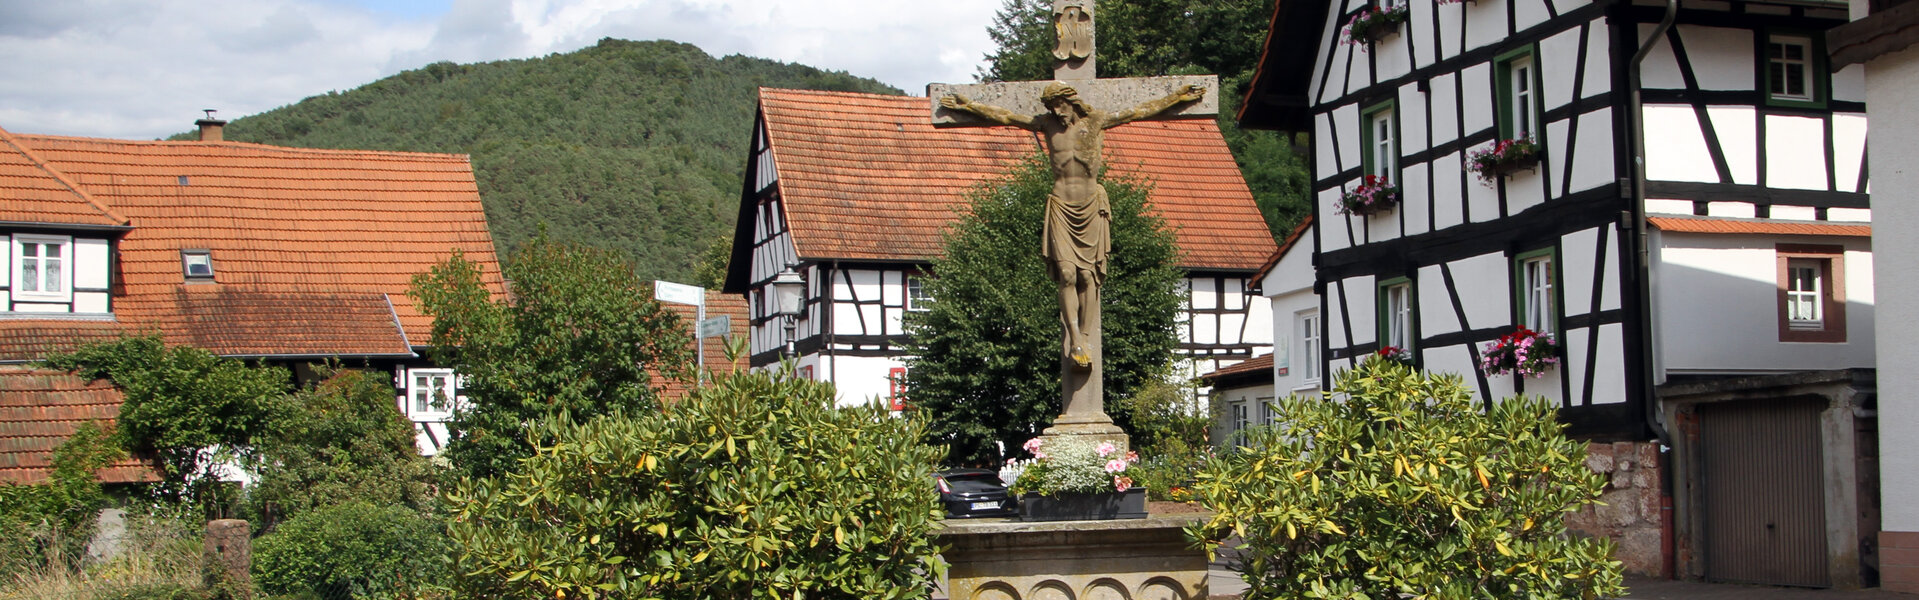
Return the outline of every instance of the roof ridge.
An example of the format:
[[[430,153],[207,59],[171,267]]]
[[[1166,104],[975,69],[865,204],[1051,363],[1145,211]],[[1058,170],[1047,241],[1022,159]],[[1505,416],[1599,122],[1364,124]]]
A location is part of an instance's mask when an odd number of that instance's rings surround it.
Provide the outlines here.
[[[94,198],[62,172],[54,168],[30,149],[16,140],[14,135],[0,126],[0,141],[13,148],[38,168],[46,173],[77,196],[115,222],[122,225],[130,223],[128,219]]]
[[[454,157],[470,162],[470,155],[465,153],[338,148],[297,147],[226,140],[215,142],[167,140],[140,140],[47,134],[12,134],[16,137],[35,140],[79,142],[83,143],[186,148],[201,147],[213,147],[240,148],[301,154],[350,155],[354,154],[402,157],[430,157],[450,159]]]
[[[923,100],[927,97],[907,94],[879,94],[875,93],[827,90],[817,90],[793,88],[781,88],[765,86],[760,86],[760,95],[764,98],[768,93],[779,94],[821,96],[834,96],[897,99],[918,99]]]

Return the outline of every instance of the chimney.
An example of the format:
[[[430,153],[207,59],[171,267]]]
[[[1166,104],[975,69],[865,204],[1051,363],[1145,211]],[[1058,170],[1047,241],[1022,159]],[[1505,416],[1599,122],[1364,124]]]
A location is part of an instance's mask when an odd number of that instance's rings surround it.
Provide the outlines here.
[[[218,142],[223,141],[223,127],[227,121],[214,118],[215,109],[204,109],[206,117],[195,122],[199,127],[200,141],[205,142]]]

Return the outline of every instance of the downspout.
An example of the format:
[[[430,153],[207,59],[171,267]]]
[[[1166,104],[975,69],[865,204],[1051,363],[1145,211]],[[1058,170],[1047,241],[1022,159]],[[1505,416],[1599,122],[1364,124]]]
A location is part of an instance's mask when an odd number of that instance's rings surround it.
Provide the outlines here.
[[[1637,274],[1635,293],[1642,311],[1638,326],[1644,348],[1641,354],[1642,381],[1640,386],[1647,425],[1659,443],[1667,448],[1676,448],[1670,432],[1662,423],[1660,403],[1656,395],[1654,380],[1657,370],[1653,341],[1650,248],[1646,209],[1646,152],[1641,65],[1656,43],[1666,35],[1676,20],[1678,0],[1666,0],[1665,14],[1659,24],[1638,48],[1628,64],[1629,107],[1627,113],[1629,124],[1627,130],[1632,146],[1630,216],[1634,246],[1634,268]],[[1676,562],[1675,516],[1673,512],[1674,485],[1671,452],[1661,452],[1662,570],[1670,577],[1677,578]]]

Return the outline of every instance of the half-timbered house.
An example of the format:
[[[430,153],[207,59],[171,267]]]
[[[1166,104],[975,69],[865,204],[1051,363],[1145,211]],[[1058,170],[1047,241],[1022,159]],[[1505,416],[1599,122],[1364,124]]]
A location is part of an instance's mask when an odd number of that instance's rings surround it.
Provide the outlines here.
[[[1315,225],[1312,240],[1321,360],[1326,368],[1349,366],[1385,348],[1427,370],[1461,373],[1487,403],[1521,392],[1556,400],[1569,433],[1594,442],[1592,466],[1613,476],[1604,507],[1574,519],[1583,529],[1616,537],[1629,569],[1754,582],[1853,587],[1872,578],[1869,534],[1858,520],[1872,509],[1860,489],[1862,448],[1869,448],[1869,378],[1852,369],[1874,365],[1864,90],[1856,73],[1828,72],[1821,32],[1845,21],[1845,4],[1825,1],[1345,0],[1278,3],[1264,58],[1240,117],[1242,125],[1311,133]],[[1524,327],[1557,344],[1537,377],[1483,369],[1488,350]]]
[[[802,375],[835,383],[845,404],[900,395],[891,382],[904,373],[902,316],[929,301],[919,286],[929,261],[941,253],[941,234],[974,186],[1003,176],[1019,161],[1042,148],[1029,132],[1007,127],[934,130],[927,98],[762,88],[745,175],[726,291],[749,296],[754,366],[777,363],[790,340]],[[1214,122],[1202,121],[1135,122],[1110,131],[1106,138],[1107,163],[1115,173],[1146,178],[1155,186],[1149,204],[1174,228],[1186,273],[1187,308],[1180,324],[1181,351],[1188,359],[1189,377],[1247,359],[1270,348],[1270,312],[1248,292],[1249,277],[1274,250],[1274,243]],[[790,338],[766,288],[776,275],[790,267],[805,278],[804,307]]]
[[[168,344],[196,346],[220,355],[289,367],[301,379],[311,376],[310,363],[331,360],[392,373],[398,408],[415,423],[422,452],[433,453],[447,440],[446,423],[460,397],[458,374],[431,363],[423,354],[431,333],[431,319],[407,293],[411,278],[458,252],[479,265],[485,285],[503,296],[503,281],[469,161],[461,155],[291,148],[222,141],[220,120],[201,120],[202,139],[193,141],[134,141],[0,132],[0,296],[0,363],[30,362],[86,342],[157,332]]]

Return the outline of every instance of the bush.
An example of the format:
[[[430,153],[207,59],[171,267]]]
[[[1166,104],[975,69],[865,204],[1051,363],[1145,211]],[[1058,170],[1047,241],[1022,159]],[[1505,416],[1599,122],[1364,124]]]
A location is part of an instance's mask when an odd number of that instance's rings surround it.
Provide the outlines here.
[[[877,407],[835,408],[831,385],[761,372],[727,376],[659,412],[599,417],[578,425],[556,422],[538,425],[553,443],[539,449],[506,478],[463,482],[452,496],[455,590],[463,595],[491,598],[907,598],[926,597],[939,573],[929,532],[939,515],[931,473],[943,450],[921,445],[922,422],[893,418]]]
[[[1159,380],[1148,384],[1137,394],[1127,399],[1124,406],[1131,416],[1133,441],[1144,460],[1128,471],[1137,484],[1144,487],[1153,501],[1191,501],[1190,487],[1195,474],[1208,455],[1207,434],[1212,418],[1189,398],[1190,389],[1165,380]]]
[[[8,533],[0,536],[0,575],[19,573],[31,568],[62,569],[76,562],[92,534],[95,516],[108,500],[94,472],[124,457],[124,453],[109,440],[110,432],[87,422],[55,448],[50,459],[50,471],[46,482],[30,485],[0,484],[0,529]]]
[[[311,510],[294,517],[256,541],[253,562],[254,580],[266,594],[315,594],[323,598],[374,597],[412,597],[421,589],[442,585],[448,542],[441,524],[413,510],[396,506],[382,506],[356,501]]]
[[[323,368],[323,380],[315,386],[275,400],[274,418],[257,443],[259,479],[248,495],[255,525],[267,527],[316,507],[352,500],[382,505],[399,505],[422,509],[430,503],[429,466],[415,446],[413,425],[395,408],[393,387],[385,373]]]
[[[1562,517],[1598,499],[1604,479],[1584,466],[1584,445],[1565,438],[1548,402],[1531,396],[1505,400],[1485,413],[1478,410],[1457,375],[1430,377],[1386,360],[1370,360],[1355,370],[1339,374],[1330,398],[1289,398],[1281,402],[1275,427],[1250,431],[1244,447],[1209,460],[1194,491],[1217,515],[1189,532],[1214,549],[1227,536],[1243,537],[1243,559],[1235,565],[1249,585],[1245,598],[1392,598],[1410,595],[1435,598],[1569,598],[1618,597],[1623,591],[1619,562],[1610,560],[1611,542],[1569,536]]]

